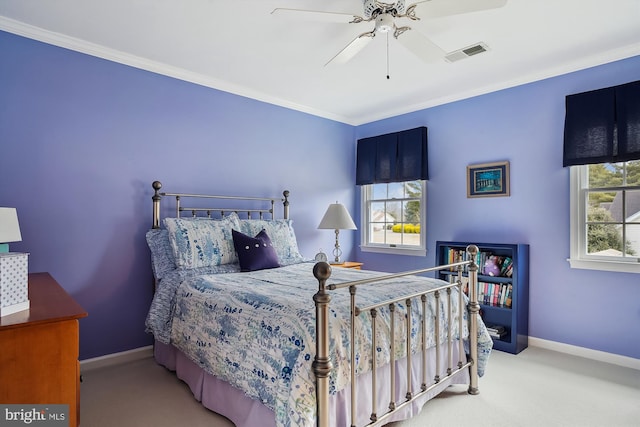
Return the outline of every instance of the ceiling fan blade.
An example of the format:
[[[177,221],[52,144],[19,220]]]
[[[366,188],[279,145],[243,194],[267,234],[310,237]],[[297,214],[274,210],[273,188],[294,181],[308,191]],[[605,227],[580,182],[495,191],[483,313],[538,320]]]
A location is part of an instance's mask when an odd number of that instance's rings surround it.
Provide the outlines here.
[[[446,52],[434,43],[423,34],[418,31],[408,27],[405,27],[403,32],[396,37],[401,44],[411,52],[422,60],[428,63],[432,63],[443,59],[446,54]]]
[[[276,8],[271,13],[272,15],[293,20],[302,20],[333,23],[342,23],[361,22],[362,18],[352,14],[348,14],[329,12],[293,9],[281,8]]]
[[[351,59],[365,47],[375,36],[375,30],[373,31],[364,33],[358,36],[337,54],[324,65],[326,66],[332,64],[343,64],[347,62]]]
[[[506,5],[507,0],[458,0],[454,1],[448,0],[424,0],[412,2],[417,5],[418,10],[417,15],[421,18],[434,18],[452,15],[468,13],[486,10],[500,8]]]

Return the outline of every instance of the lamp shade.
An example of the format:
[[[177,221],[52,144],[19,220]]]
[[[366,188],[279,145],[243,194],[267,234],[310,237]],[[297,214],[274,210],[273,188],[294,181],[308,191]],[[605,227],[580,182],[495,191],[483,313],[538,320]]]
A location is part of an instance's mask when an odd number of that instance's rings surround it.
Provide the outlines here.
[[[22,241],[17,214],[16,208],[0,207],[0,243],[4,243]]]
[[[330,204],[317,229],[333,229],[337,230],[342,229],[348,229],[353,230],[357,229],[355,224],[344,205],[337,203],[333,204]]]

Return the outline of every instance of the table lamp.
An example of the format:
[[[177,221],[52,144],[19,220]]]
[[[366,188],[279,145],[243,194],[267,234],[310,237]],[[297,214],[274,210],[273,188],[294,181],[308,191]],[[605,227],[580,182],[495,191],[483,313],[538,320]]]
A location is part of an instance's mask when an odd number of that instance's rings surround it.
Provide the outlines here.
[[[30,305],[28,297],[28,253],[9,252],[9,246],[7,242],[16,242],[22,240],[17,216],[16,208],[0,207],[0,318],[21,311],[29,309]]]
[[[317,229],[335,229],[335,246],[333,251],[334,259],[330,264],[340,264],[343,262],[340,258],[342,254],[339,243],[339,230],[343,229],[350,230],[355,230],[357,228],[344,205],[340,204],[337,202],[334,204],[330,204]]]
[[[9,250],[8,242],[14,242],[21,241],[21,236],[17,214],[17,210],[14,208],[4,207],[0,207],[0,253],[7,253]]]

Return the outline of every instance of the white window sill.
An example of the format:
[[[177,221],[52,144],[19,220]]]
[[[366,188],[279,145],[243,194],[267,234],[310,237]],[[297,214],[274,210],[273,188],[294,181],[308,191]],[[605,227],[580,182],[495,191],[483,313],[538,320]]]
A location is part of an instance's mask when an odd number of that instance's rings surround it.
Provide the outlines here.
[[[571,268],[618,272],[635,273],[640,273],[640,262],[603,261],[599,260],[569,259],[568,258]]]
[[[382,246],[369,246],[361,245],[360,248],[363,252],[379,253],[399,255],[418,256],[426,256],[427,251],[423,248],[405,248]]]

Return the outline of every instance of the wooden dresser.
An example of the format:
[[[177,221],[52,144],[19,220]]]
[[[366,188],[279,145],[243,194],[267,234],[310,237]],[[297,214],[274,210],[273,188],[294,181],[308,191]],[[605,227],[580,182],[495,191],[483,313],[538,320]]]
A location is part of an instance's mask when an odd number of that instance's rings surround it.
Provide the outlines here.
[[[28,276],[30,309],[0,318],[0,402],[6,404],[69,404],[69,426],[79,426],[80,387],[79,382],[79,318],[86,317],[88,313],[47,273],[35,273]]]

